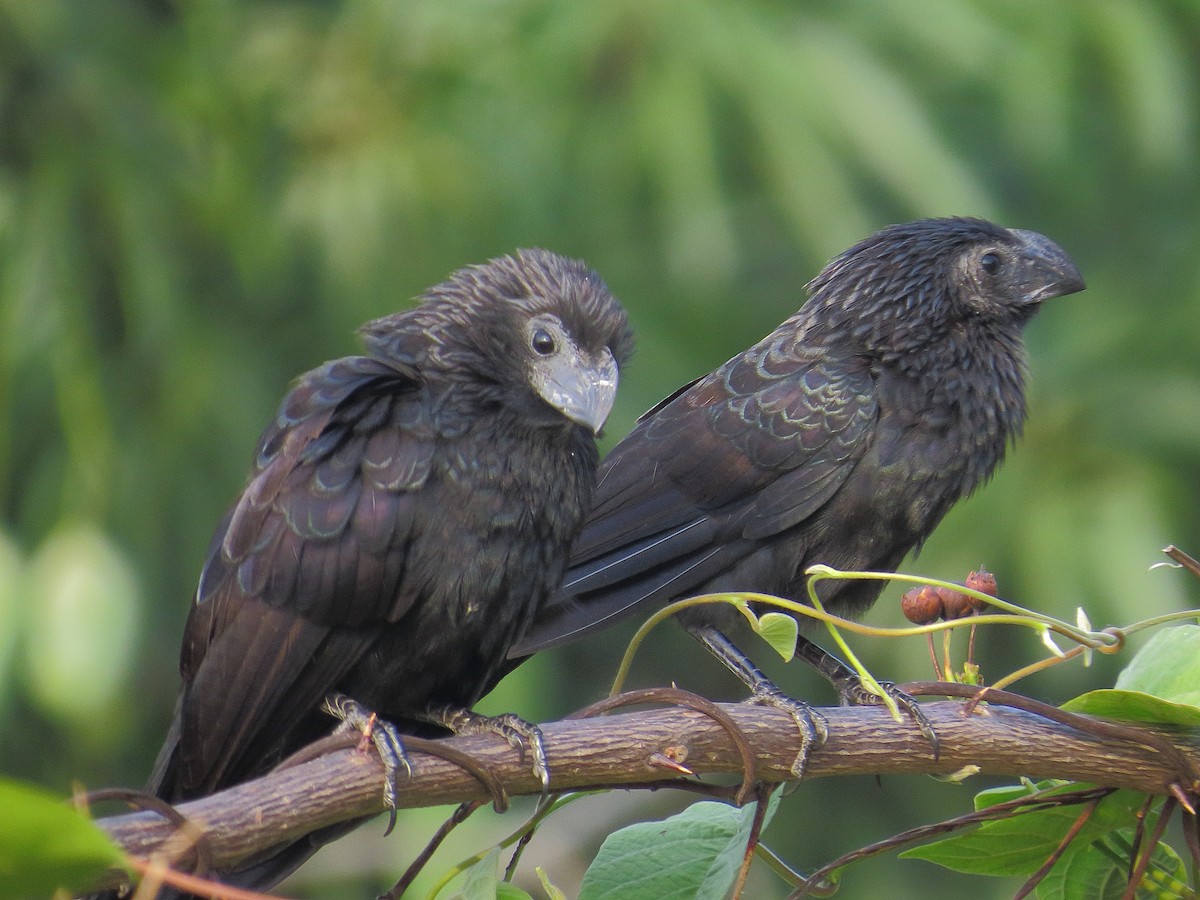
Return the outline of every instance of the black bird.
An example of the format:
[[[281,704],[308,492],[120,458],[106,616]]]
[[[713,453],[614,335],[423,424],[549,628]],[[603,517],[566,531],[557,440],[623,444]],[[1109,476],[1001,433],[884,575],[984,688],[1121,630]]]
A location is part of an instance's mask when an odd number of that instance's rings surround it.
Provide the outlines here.
[[[594,506],[574,549],[564,587],[511,652],[516,657],[573,640],[636,613],[648,614],[674,600],[710,592],[755,591],[806,601],[804,570],[817,563],[850,570],[892,570],[926,539],[952,505],[989,478],[1022,428],[1025,413],[1023,329],[1045,300],[1083,290],[1084,280],[1066,252],[1042,235],[969,218],[943,218],[887,227],[836,257],[808,286],[809,302],[762,341],[654,407],[602,463]],[[741,617],[727,605],[708,605],[678,615],[685,627],[747,682],[758,699],[790,708],[804,736],[798,775],[810,744],[823,738],[807,707],[784,697],[723,634]],[[826,581],[818,594],[826,607],[842,615],[860,614],[878,598],[881,581]],[[833,680],[847,702],[872,702],[847,667],[801,636],[796,652]],[[927,725],[913,703],[890,687],[923,725]]]
[[[612,407],[620,367],[632,349],[626,316],[598,276],[583,264],[540,249],[461,270],[426,293],[420,306],[368,323],[361,332],[366,354],[334,360],[300,377],[261,438],[247,486],[213,536],[185,631],[180,664],[183,683],[175,718],[149,790],[171,802],[195,798],[262,774],[290,753],[331,730],[332,720],[320,709],[327,694],[343,695],[394,723],[401,732],[428,733],[429,723],[447,725],[489,691],[509,667],[505,656],[538,607],[561,582],[569,550],[590,505],[598,456],[594,440]],[[224,873],[229,882],[264,887],[274,884],[344,826],[277,850],[240,873]]]

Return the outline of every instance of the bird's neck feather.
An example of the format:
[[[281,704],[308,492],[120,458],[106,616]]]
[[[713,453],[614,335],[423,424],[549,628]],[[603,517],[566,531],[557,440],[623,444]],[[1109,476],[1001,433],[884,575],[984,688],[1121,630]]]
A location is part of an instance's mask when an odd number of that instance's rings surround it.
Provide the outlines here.
[[[881,353],[877,365],[905,386],[893,393],[892,402],[926,428],[957,436],[957,458],[962,462],[963,492],[968,493],[988,479],[1004,457],[1007,447],[1020,436],[1026,413],[1025,389],[1026,355],[1018,328],[1009,323],[973,321],[961,324],[937,340],[922,346],[910,346],[902,353]]]

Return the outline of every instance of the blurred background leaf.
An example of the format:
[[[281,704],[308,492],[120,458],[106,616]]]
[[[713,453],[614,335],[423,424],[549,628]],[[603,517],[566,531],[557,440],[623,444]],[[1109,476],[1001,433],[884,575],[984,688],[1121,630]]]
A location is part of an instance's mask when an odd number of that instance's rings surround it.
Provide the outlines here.
[[[1098,625],[1196,605],[1198,590],[1181,572],[1148,569],[1168,542],[1200,547],[1200,290],[1198,146],[1200,6],[1193,1],[888,0],[724,3],[719,0],[445,0],[208,0],[0,0],[0,768],[58,789],[143,781],[173,707],[178,636],[211,529],[240,486],[257,436],[292,376],[353,349],[356,325],[396,309],[456,267],[530,244],[587,258],[628,306],[640,340],[608,432],[619,439],[642,409],[769,331],[803,301],[802,286],[830,256],[883,224],[931,215],[974,214],[1047,233],[1076,256],[1091,289],[1051,305],[1031,327],[1032,410],[1025,440],[991,485],[953,512],[909,570],[955,579],[986,563],[1007,596],[1067,617],[1081,604]],[[766,839],[801,868],[964,804],[967,794],[923,780],[805,784],[783,805]],[[628,631],[544,655],[520,669],[487,703],[534,718],[559,715],[603,692]],[[387,887],[438,818],[433,811],[406,816],[399,841],[364,830],[305,867],[294,891],[337,896]],[[665,816],[686,801],[657,796],[587,801],[529,851],[570,894],[605,831],[634,817]],[[671,629],[661,630],[635,677],[734,698],[738,689]],[[846,890],[899,897],[986,887],[893,859],[850,873]],[[1112,684],[1120,659],[1041,676],[1026,689],[1057,699]],[[872,669],[898,680],[926,675],[922,646],[876,642],[859,648]],[[1039,653],[1036,642],[982,636],[983,673],[995,676]],[[825,703],[828,689],[757,647],[756,654],[785,687]],[[474,850],[508,824],[480,818],[445,853]],[[901,621],[887,592],[872,621]],[[778,891],[767,877],[754,896]]]
[[[68,799],[0,776],[0,866],[5,877],[0,883],[0,900],[26,900],[34,897],[67,896],[67,891],[77,891],[96,881],[109,869],[123,866],[123,856],[111,842],[108,836],[83,814],[70,806]]]

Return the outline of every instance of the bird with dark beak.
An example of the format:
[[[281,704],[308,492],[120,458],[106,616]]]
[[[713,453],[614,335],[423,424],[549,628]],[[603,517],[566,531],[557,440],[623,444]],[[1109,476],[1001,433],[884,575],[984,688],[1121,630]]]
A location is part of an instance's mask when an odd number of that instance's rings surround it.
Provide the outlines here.
[[[377,712],[381,749],[397,755],[404,736],[490,729],[531,750],[536,773],[548,777],[539,729],[511,715],[488,719],[469,710],[511,668],[505,657],[540,605],[560,584],[572,543],[591,504],[598,456],[595,439],[611,409],[620,367],[630,354],[631,336],[624,312],[597,275],[583,264],[543,250],[529,250],[458,271],[426,293],[419,306],[369,323],[361,330],[366,353],[328,362],[298,378],[260,440],[247,484],[214,533],[187,622],[180,658],[182,686],[175,716],[148,789],[169,803],[200,797],[257,776],[332,728],[326,708],[357,721]],[[218,876],[230,884],[262,888],[274,885],[322,845],[360,823],[352,821],[299,837]]]
[[[593,509],[574,548],[564,586],[510,652],[516,657],[575,640],[632,615],[647,615],[673,601],[700,594],[758,592],[806,602],[806,570],[818,563],[845,570],[895,571],[907,554],[920,547],[953,504],[989,479],[1022,429],[1026,414],[1024,329],[1046,300],[1085,289],[1078,267],[1058,245],[1040,234],[967,218],[928,219],[885,228],[836,257],[808,286],[809,302],[764,339],[652,408],[603,462]],[[824,720],[804,703],[785,697],[726,636],[743,618],[727,604],[690,608],[677,619],[749,686],[756,701],[782,706],[793,714],[803,738],[794,769],[799,776],[810,748],[824,740]],[[860,614],[877,600],[884,582],[873,580],[823,581],[817,594],[825,608],[842,615]],[[878,702],[849,668],[801,635],[796,653],[832,680],[847,702]],[[887,688],[919,722],[936,749],[936,738],[916,703],[888,684]]]

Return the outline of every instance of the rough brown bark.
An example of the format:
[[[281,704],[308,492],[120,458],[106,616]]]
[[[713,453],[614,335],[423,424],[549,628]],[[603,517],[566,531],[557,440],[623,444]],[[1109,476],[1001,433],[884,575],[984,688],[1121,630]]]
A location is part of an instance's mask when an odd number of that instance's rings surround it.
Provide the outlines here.
[[[987,774],[1059,778],[1163,794],[1173,781],[1193,792],[1200,751],[1200,736],[1145,729],[1149,740],[1168,738],[1183,754],[1175,757],[1139,743],[1093,734],[1017,709],[983,705],[967,716],[961,702],[946,701],[922,704],[941,741],[940,759],[934,760],[929,746],[912,722],[896,723],[883,707],[825,708],[830,739],[810,756],[807,778],[857,774],[950,773],[972,764]],[[180,812],[206,833],[211,865],[221,869],[286,839],[332,823],[382,812],[382,769],[373,752],[343,749],[180,807]],[[698,775],[741,774],[740,757],[729,735],[702,712],[669,707],[544,725],[554,791],[656,783],[661,787],[678,778],[654,763],[656,753],[680,761]],[[786,781],[797,750],[797,732],[790,716],[777,710],[744,704],[719,704],[750,739],[762,781]],[[450,804],[489,796],[477,779],[460,767],[435,756],[413,752],[413,778],[400,786],[399,808]],[[502,739],[488,736],[450,737],[446,742],[492,768],[510,795],[536,794],[541,789],[525,761]],[[100,819],[99,824],[131,855],[149,857],[176,828],[156,814],[141,812]],[[1181,759],[1192,771],[1178,772]]]

